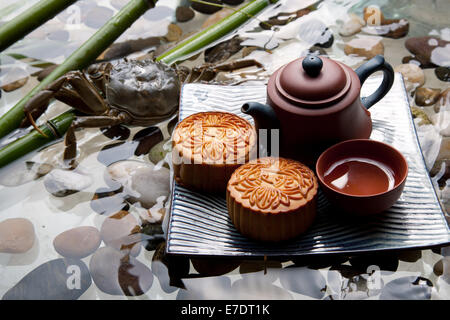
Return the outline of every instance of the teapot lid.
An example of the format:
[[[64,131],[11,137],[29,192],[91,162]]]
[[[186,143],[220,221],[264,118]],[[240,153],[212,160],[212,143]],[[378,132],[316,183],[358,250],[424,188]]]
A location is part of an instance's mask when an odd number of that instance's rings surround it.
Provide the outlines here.
[[[320,57],[316,55],[310,55],[293,61],[281,68],[280,72],[277,73],[276,84],[277,89],[281,95],[297,106],[308,108],[323,108],[342,99],[349,90],[351,85],[351,78],[348,70],[339,63],[325,57]]]

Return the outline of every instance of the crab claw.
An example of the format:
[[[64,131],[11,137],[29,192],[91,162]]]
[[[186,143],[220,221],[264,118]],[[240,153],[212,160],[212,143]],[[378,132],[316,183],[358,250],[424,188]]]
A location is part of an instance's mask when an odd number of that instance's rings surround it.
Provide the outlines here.
[[[46,138],[48,138],[48,136],[38,127],[33,118],[30,112],[25,111],[26,116],[31,124],[34,128],[37,131]]]

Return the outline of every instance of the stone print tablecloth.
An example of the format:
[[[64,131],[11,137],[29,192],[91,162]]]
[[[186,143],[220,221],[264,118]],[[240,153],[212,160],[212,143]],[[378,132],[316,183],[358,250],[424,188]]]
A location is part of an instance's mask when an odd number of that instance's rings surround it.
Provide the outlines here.
[[[450,299],[450,252],[447,248],[431,250],[419,250],[352,257],[334,257],[299,258],[288,260],[269,259],[265,266],[262,260],[233,260],[199,259],[163,260],[166,265],[157,261],[152,264],[152,258],[161,254],[161,245],[157,251],[142,248],[135,259],[147,267],[139,269],[147,290],[139,299],[243,299],[247,298],[288,299]],[[77,265],[82,276],[78,293],[71,291],[48,276],[48,272],[66,276],[67,264],[55,250],[52,240],[63,231],[80,226],[96,226],[99,230],[106,217],[92,209],[102,201],[92,201],[99,189],[105,188],[104,175],[106,168],[98,151],[107,144],[111,153],[131,159],[149,163],[148,155],[130,156],[126,148],[133,144],[131,138],[143,128],[130,128],[119,141],[112,141],[96,129],[88,129],[78,133],[82,167],[93,182],[83,191],[61,198],[49,194],[44,186],[42,178],[18,185],[0,186],[0,209],[2,216],[0,223],[11,218],[26,218],[33,223],[36,239],[30,251],[20,254],[0,253],[0,297],[33,270],[33,277],[24,288],[39,289],[42,284],[56,289],[64,298],[95,299],[127,299],[122,295],[108,295],[100,284],[92,282],[89,268],[92,256],[68,263],[73,266]],[[230,61],[243,57],[256,59],[264,65],[264,70],[252,69],[218,74],[218,80],[241,79],[244,75],[249,82],[264,83],[275,69],[295,58],[313,45],[314,36],[300,32],[313,22],[316,26],[329,28],[335,38],[330,47],[319,47],[320,51],[355,68],[365,60],[361,57],[347,56],[344,52],[345,43],[355,38],[368,38],[364,32],[344,37],[339,34],[340,27],[352,11],[362,18],[363,7],[374,2],[362,1],[323,1],[317,10],[276,29],[252,32],[261,22],[282,12],[294,12],[308,5],[314,1],[281,0],[280,5],[267,11],[228,38],[236,35],[247,38],[239,44],[244,47],[230,55]],[[127,1],[101,0],[81,0],[4,53],[18,53],[50,63],[59,63]],[[411,23],[407,37],[396,39],[375,36],[376,41],[382,42],[387,60],[394,66],[401,64],[404,56],[410,55],[404,45],[405,39],[416,36],[437,35],[448,40],[448,21],[449,3],[445,0],[433,1],[433,5],[417,0],[396,2],[392,5],[385,1],[377,1],[387,18],[406,18]],[[415,122],[426,161],[443,204],[448,210],[450,195],[449,170],[450,142],[446,128],[449,110],[447,105],[438,111],[431,107],[421,107]],[[171,23],[180,27],[182,33],[170,38],[175,41],[199,28],[207,19],[216,17],[196,12],[193,20],[178,24],[174,18],[174,9],[184,1],[160,0],[156,8],[145,14],[118,41],[148,37],[166,36]],[[0,77],[2,85],[21,79],[39,70],[39,64],[30,63],[33,59],[18,60],[2,53]],[[29,77],[27,82],[19,89],[9,92],[3,91],[0,101],[0,114],[8,109],[36,84],[36,77]],[[38,153],[33,153],[24,160],[56,163],[62,151],[62,143],[57,143]],[[432,68],[423,70],[425,80],[424,87],[446,89],[449,83],[438,80]],[[120,210],[123,199],[122,194],[104,194],[109,210]],[[51,118],[67,108],[63,103],[54,103],[44,117]],[[205,53],[184,62],[187,67],[204,63]],[[166,122],[159,125],[163,141],[167,141],[170,131]],[[16,0],[0,3],[0,9],[12,3],[31,5],[37,1]],[[136,204],[127,204],[129,212],[138,219],[140,211]],[[18,168],[15,177],[20,180],[26,176],[26,169]],[[9,15],[0,17],[0,21],[7,21],[20,11],[15,11]],[[410,104],[416,108],[414,95],[410,95]],[[147,52],[137,52],[130,57],[139,57]],[[180,278],[185,289],[180,289]]]

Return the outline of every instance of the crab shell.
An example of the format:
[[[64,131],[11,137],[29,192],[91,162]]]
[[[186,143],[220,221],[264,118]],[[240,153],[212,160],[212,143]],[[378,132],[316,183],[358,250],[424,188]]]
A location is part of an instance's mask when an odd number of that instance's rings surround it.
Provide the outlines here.
[[[177,74],[175,70],[163,63],[150,60],[145,60],[141,61],[137,60],[120,60],[111,70],[109,76],[109,80],[106,86],[106,99],[112,107],[127,113],[133,119],[131,124],[142,125],[149,125],[163,120],[169,117],[177,111],[179,102],[180,89],[181,85]]]

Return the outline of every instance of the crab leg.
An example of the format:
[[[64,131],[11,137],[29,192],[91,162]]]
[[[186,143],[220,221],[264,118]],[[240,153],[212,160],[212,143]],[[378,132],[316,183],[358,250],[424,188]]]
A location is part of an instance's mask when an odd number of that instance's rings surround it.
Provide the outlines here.
[[[125,113],[121,113],[116,116],[105,115],[107,116],[91,116],[81,117],[74,120],[72,124],[69,128],[67,132],[65,137],[65,141],[64,160],[69,162],[70,166],[74,167],[74,160],[76,156],[77,145],[75,133],[75,129],[80,128],[92,128],[112,126],[117,125],[128,122],[130,120],[128,115]]]
[[[50,101],[54,96],[57,91],[63,86],[66,80],[64,76],[56,80],[44,89],[35,95],[28,101],[24,107],[24,111],[26,118],[21,122],[21,127],[24,127],[30,124],[41,134],[44,136],[46,136],[38,127],[34,121],[34,118],[37,118],[44,113],[47,108]]]
[[[82,72],[78,71],[73,71],[68,74],[67,79],[68,84],[73,87],[74,90],[79,96],[88,108],[89,109],[82,112],[92,115],[100,115],[104,113],[108,108],[107,104],[102,97],[98,92],[96,87],[90,82]]]
[[[257,61],[253,59],[248,59],[244,60],[240,60],[222,64],[220,64],[212,67],[216,70],[219,71],[234,71],[234,70],[248,67],[255,66],[261,68],[263,67],[263,65]]]
[[[47,108],[49,103],[52,98],[61,98],[62,101],[79,110],[88,114],[99,115],[103,113],[107,110],[107,105],[97,91],[94,85],[89,82],[82,72],[78,71],[71,71],[62,77],[54,81],[54,82],[31,98],[24,107],[24,112],[31,125],[42,134],[44,135],[35,124],[34,119],[40,116]],[[73,91],[64,87],[69,84],[73,89]],[[73,94],[71,99],[71,92],[75,92],[77,94]],[[27,123],[23,121],[22,125],[26,125]]]
[[[91,108],[87,105],[86,104],[78,93],[73,89],[68,88],[66,87],[62,87],[57,93],[56,91],[54,98],[66,104],[75,108],[83,113],[88,114],[92,113],[91,112]]]
[[[255,66],[259,68],[263,68],[263,65],[257,61],[253,59],[245,59],[231,62],[223,63],[217,65],[209,64],[205,64],[199,67],[194,67],[188,74],[183,82],[184,83],[188,83],[205,81],[208,82],[214,79],[218,72],[222,72],[233,71],[238,69],[250,67]],[[184,69],[182,73],[187,73]]]
[[[212,80],[216,76],[216,72],[212,69],[207,67],[196,67],[191,70],[191,71],[185,82],[190,83],[204,81],[208,81]]]
[[[113,67],[111,63],[107,62],[108,63],[102,63],[95,65],[91,65],[88,69],[87,73],[89,78],[94,84],[98,89],[105,93],[106,89],[106,85],[109,80],[109,74]]]

